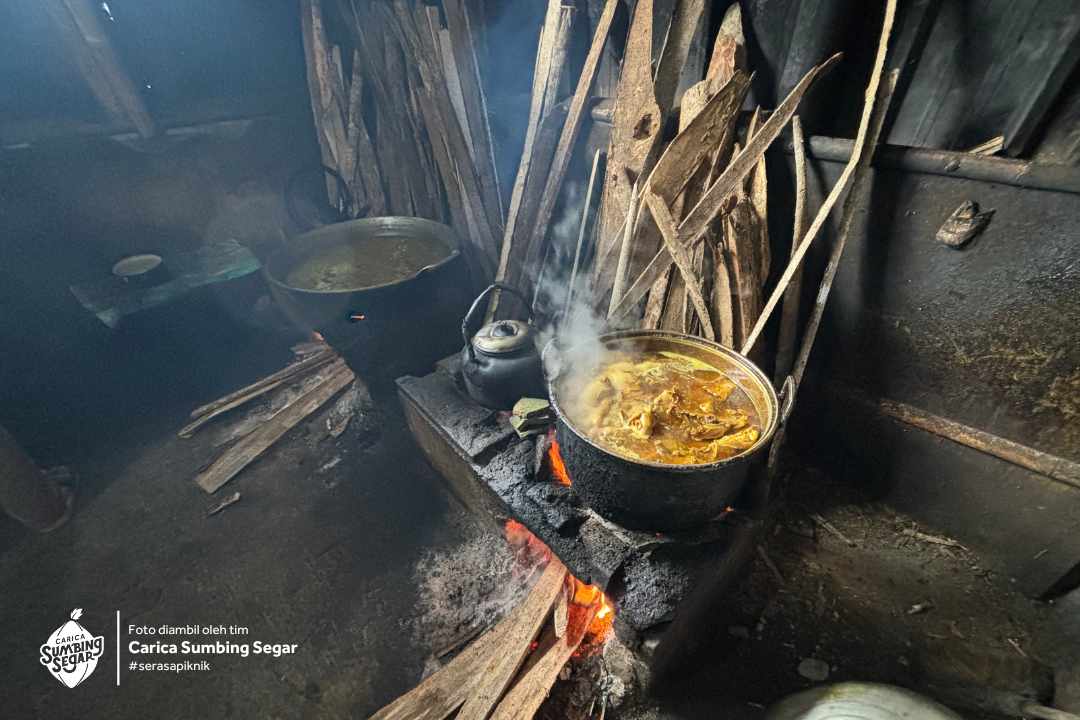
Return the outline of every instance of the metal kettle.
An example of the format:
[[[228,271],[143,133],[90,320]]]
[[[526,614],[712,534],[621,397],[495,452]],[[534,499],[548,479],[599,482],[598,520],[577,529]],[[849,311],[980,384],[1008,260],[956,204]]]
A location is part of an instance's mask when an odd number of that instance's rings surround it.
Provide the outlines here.
[[[473,399],[488,408],[509,410],[521,397],[546,397],[540,353],[536,343],[537,330],[531,323],[533,317],[530,309],[527,321],[513,320],[497,320],[482,327],[474,334],[471,329],[483,311],[484,302],[490,293],[496,289],[512,294],[529,307],[528,303],[519,291],[497,281],[485,289],[474,301],[462,322],[462,333],[465,344],[461,356],[462,373],[466,390]]]

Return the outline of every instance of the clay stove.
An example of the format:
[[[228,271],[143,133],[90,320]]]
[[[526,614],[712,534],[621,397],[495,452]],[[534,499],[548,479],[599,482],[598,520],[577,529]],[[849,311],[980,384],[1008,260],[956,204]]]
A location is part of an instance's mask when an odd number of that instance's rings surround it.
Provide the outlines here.
[[[716,602],[752,552],[756,515],[764,503],[756,496],[764,485],[753,477],[736,505],[706,526],[678,533],[652,533],[624,528],[598,515],[573,494],[572,478],[567,477],[550,435],[519,438],[510,425],[508,415],[481,406],[468,397],[461,383],[457,356],[441,361],[434,372],[424,377],[401,377],[396,383],[410,429],[429,462],[447,482],[450,491],[468,508],[491,522],[501,533],[508,520],[519,522],[551,549],[578,580],[601,588],[616,608],[615,632],[623,644],[649,658],[655,675],[678,665],[678,658],[692,653],[694,643]]]

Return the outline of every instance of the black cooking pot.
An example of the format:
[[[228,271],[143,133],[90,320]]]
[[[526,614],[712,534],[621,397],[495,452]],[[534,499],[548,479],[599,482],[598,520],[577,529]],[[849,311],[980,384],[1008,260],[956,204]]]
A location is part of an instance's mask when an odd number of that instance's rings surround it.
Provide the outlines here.
[[[297,236],[264,263],[264,271],[274,297],[292,321],[305,328],[319,332],[355,372],[372,382],[388,381],[403,374],[420,374],[430,369],[436,361],[460,350],[460,320],[471,299],[470,278],[453,229],[435,222],[411,217],[379,217],[333,224]],[[291,271],[308,259],[342,245],[357,246],[374,257],[383,247],[387,250],[413,240],[444,249],[442,257],[406,277],[372,286],[316,290],[294,287],[285,281]],[[365,261],[361,254],[355,262]]]
[[[776,393],[764,373],[743,356],[723,346],[692,336],[660,331],[635,330],[611,333],[598,338],[602,348],[593,348],[561,350],[551,342],[544,350],[544,365],[547,372],[550,401],[557,414],[556,439],[572,482],[573,491],[599,514],[628,528],[653,531],[672,531],[698,526],[718,516],[733,502],[745,483],[751,462],[768,447],[779,421],[779,405]],[[575,427],[560,408],[560,398],[581,391],[581,387],[564,387],[569,373],[561,368],[576,367],[597,356],[597,351],[670,351],[701,359],[723,372],[747,394],[761,420],[762,430],[759,440],[748,450],[732,458],[708,464],[676,465],[646,462],[621,456],[593,442]]]

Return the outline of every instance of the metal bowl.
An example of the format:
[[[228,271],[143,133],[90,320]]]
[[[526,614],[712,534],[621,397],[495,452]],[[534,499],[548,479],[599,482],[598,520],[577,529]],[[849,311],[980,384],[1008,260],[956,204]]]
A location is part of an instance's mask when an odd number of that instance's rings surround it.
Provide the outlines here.
[[[859,682],[847,682],[809,689],[786,698],[770,708],[766,715],[766,720],[910,720],[916,718],[920,720],[961,720],[960,716],[941,705],[906,689],[882,684]]]
[[[556,438],[575,490],[597,513],[630,528],[657,531],[680,530],[700,525],[720,515],[733,501],[745,483],[751,462],[768,447],[779,423],[779,403],[776,392],[763,372],[747,358],[721,345],[688,335],[661,331],[633,330],[605,334],[598,339],[607,350],[672,351],[700,359],[722,371],[747,394],[761,422],[761,434],[754,446],[734,457],[711,463],[678,465],[648,462],[625,456],[593,441],[575,426],[560,407],[560,398],[581,388],[561,387],[560,357],[567,355],[551,342],[544,352],[550,400],[557,415]]]

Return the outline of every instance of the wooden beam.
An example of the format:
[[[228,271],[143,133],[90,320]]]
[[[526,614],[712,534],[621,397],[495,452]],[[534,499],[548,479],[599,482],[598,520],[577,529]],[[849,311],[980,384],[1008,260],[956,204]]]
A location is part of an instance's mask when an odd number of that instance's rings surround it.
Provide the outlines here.
[[[670,113],[679,101],[678,90],[684,72],[696,72],[699,80],[704,69],[700,65],[695,69],[687,67],[689,57],[696,38],[700,37],[707,29],[710,3],[705,0],[676,0],[669,28],[657,66],[655,82],[655,92],[657,103],[665,113]]]
[[[338,356],[328,348],[311,354],[307,357],[248,386],[225,396],[214,402],[200,407],[191,413],[193,421],[178,432],[179,437],[189,437],[198,429],[215,418],[260,396],[299,376],[304,375],[332,362]]]
[[[130,123],[144,139],[157,135],[157,128],[135,84],[121,63],[100,20],[98,7],[87,0],[41,0],[60,32],[62,40],[75,64],[92,92],[105,111],[114,119]]]
[[[700,278],[695,275],[691,259],[683,245],[679,242],[675,222],[663,200],[648,190],[645,194],[645,200],[659,229],[667,250],[682,276],[686,290],[698,315],[704,337],[709,340],[715,340],[715,334],[711,323],[711,319],[701,291]]]
[[[584,636],[583,631],[558,633],[555,623],[550,623],[541,636],[536,649],[529,661],[491,716],[491,720],[533,720],[542,703],[546,699],[560,672],[578,648]],[[581,609],[585,617],[575,618],[575,624],[583,624],[587,627],[597,610],[596,606]]]

